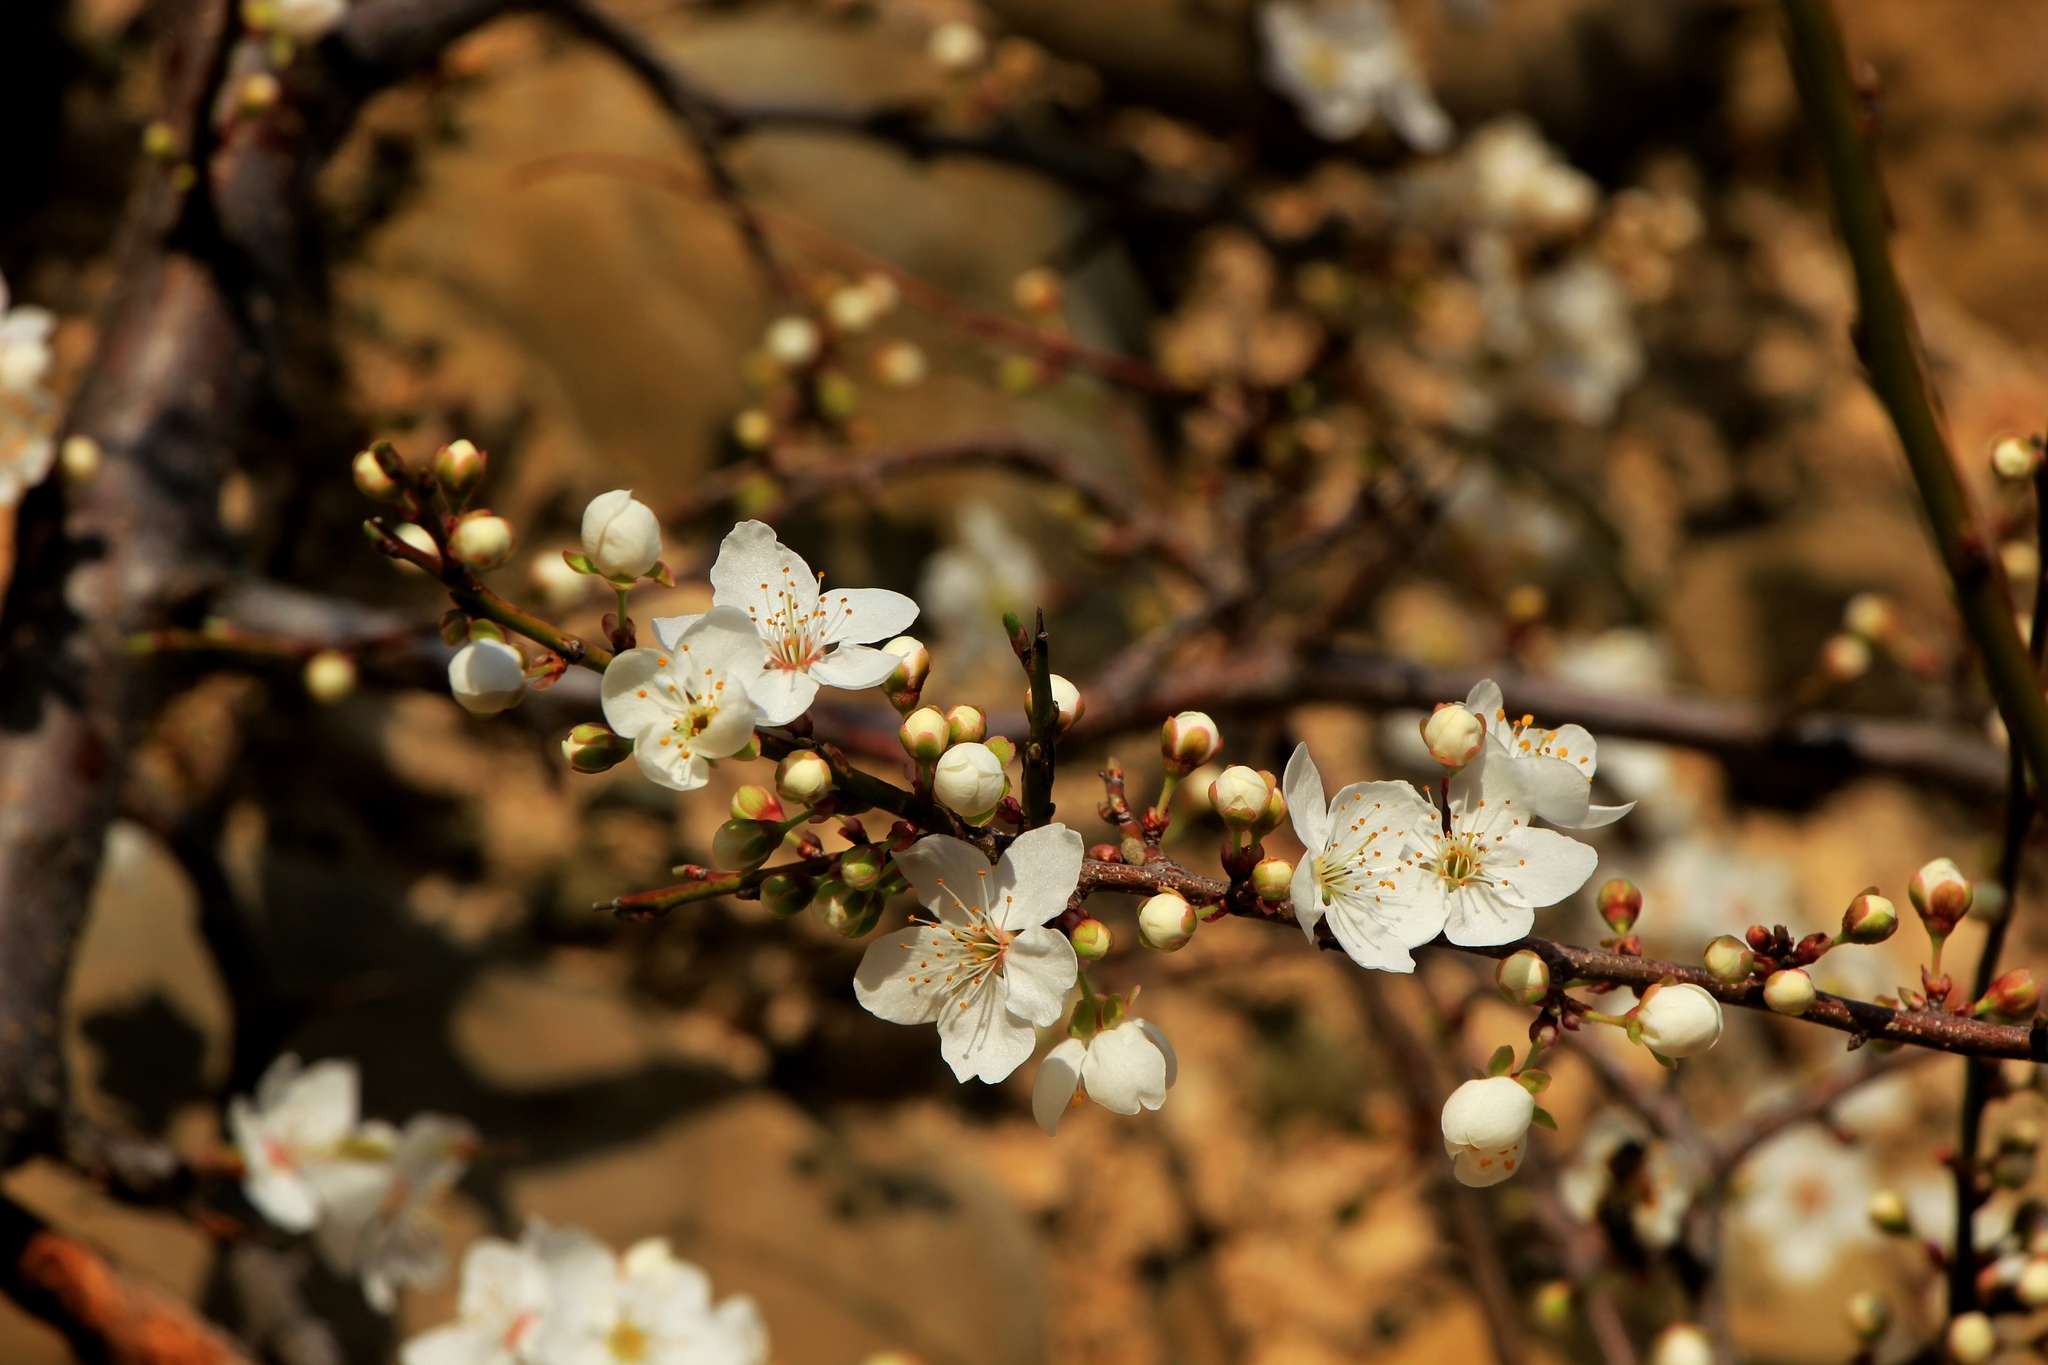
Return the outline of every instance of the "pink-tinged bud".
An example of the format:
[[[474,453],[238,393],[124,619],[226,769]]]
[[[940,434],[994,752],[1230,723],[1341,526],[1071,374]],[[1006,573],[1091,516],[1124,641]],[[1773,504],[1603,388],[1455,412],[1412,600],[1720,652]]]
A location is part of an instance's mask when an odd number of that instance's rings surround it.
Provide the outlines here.
[[[1733,936],[1723,934],[1711,940],[1704,950],[1703,961],[1707,971],[1719,981],[1735,984],[1745,981],[1752,975],[1756,955],[1745,943]]]
[[[735,792],[730,805],[730,815],[734,820],[779,821],[784,818],[784,809],[776,795],[760,785],[748,784],[741,787]]]
[[[1169,952],[1176,951],[1185,946],[1194,936],[1198,923],[1198,917],[1192,905],[1174,891],[1164,891],[1146,900],[1139,910],[1139,938],[1145,946]]]
[[[1767,1006],[1775,1012],[1790,1016],[1801,1016],[1810,1009],[1817,996],[1816,989],[1809,974],[1802,969],[1790,968],[1772,973],[1765,983],[1764,996]]]
[[[1195,711],[1186,711],[1169,718],[1163,725],[1161,735],[1161,753],[1167,772],[1183,778],[1211,760],[1220,749],[1222,741],[1219,728],[1207,714]]]
[[[634,745],[632,740],[618,735],[602,723],[583,723],[572,728],[562,743],[562,752],[574,771],[587,774],[603,773],[632,756]]]
[[[1958,1315],[1950,1321],[1947,1333],[1948,1354],[1956,1365],[1984,1365],[1994,1357],[1999,1347],[1997,1332],[1991,1318],[1979,1310]]]
[[[449,549],[454,558],[473,569],[486,570],[500,567],[511,558],[514,547],[514,537],[511,522],[486,512],[479,512],[465,517],[459,521],[449,539]]]
[[[901,662],[881,686],[886,697],[900,714],[907,714],[917,708],[930,667],[931,660],[928,649],[914,637],[898,636],[882,646],[884,652],[895,655]]]
[[[1851,1296],[1845,1306],[1845,1318],[1857,1340],[1867,1346],[1881,1339],[1890,1325],[1891,1313],[1888,1302],[1882,1295],[1871,1291],[1863,1291]]]
[[[779,848],[783,840],[783,831],[773,821],[734,817],[721,826],[712,841],[712,861],[714,868],[730,871],[746,871],[758,866]]]
[[[1909,884],[1909,897],[1932,938],[1945,938],[1969,911],[1973,898],[1973,886],[1952,859],[1944,857],[1930,861],[1915,873]]]
[[[1890,900],[1878,894],[1875,887],[1870,887],[1852,899],[1843,917],[1842,941],[1866,945],[1881,943],[1890,938],[1896,930],[1898,923],[1896,908]]]
[[[838,877],[851,888],[861,891],[870,890],[880,882],[886,869],[886,856],[883,850],[873,845],[858,845],[841,855],[838,866]]]
[[[813,806],[833,789],[834,779],[830,764],[815,751],[801,750],[787,755],[778,766],[775,779],[777,792],[783,799],[804,807]]]
[[[1254,842],[1261,840],[1269,833],[1278,828],[1288,815],[1288,807],[1284,796],[1274,775],[1264,770],[1259,770],[1259,774],[1268,784],[1267,798],[1259,816],[1249,831],[1249,837]]]
[[[1209,793],[1212,807],[1230,830],[1238,832],[1249,830],[1264,818],[1269,794],[1272,790],[1268,778],[1258,771],[1241,765],[1230,766],[1211,784]]]
[[[922,382],[928,373],[928,361],[922,349],[913,342],[901,338],[886,343],[873,352],[872,371],[878,381],[890,387],[902,389],[913,388]]]
[[[1901,1236],[1911,1235],[1912,1229],[1908,1209],[1902,1196],[1893,1189],[1882,1189],[1872,1195],[1868,1207],[1868,1215],[1873,1226],[1888,1235]]]
[[[1271,902],[1278,902],[1289,898],[1294,870],[1293,864],[1284,859],[1268,858],[1256,863],[1251,874],[1251,882],[1254,889],[1261,898]]]
[[[1485,722],[1460,703],[1441,703],[1421,724],[1421,735],[1432,757],[1449,770],[1456,771],[1468,765],[1481,751],[1486,735]]]
[[[1550,970],[1541,956],[1531,950],[1521,950],[1502,960],[1497,966],[1496,980],[1501,996],[1511,1003],[1525,1006],[1541,1004],[1549,996],[1552,980]]]
[[[1995,439],[1990,449],[1990,463],[1998,477],[2011,481],[2022,481],[2032,478],[2043,461],[2043,447],[2039,442],[2016,434],[2006,433]]]
[[[1822,671],[1831,680],[1840,683],[1854,681],[1868,672],[1872,662],[1872,654],[1869,644],[1859,636],[1847,633],[1839,633],[1829,638],[1822,646],[1820,661]]]
[[[945,751],[950,739],[947,717],[935,707],[921,707],[906,716],[899,728],[899,738],[911,760],[922,765],[936,762]]]
[[[950,743],[983,742],[987,734],[986,713],[982,708],[967,704],[960,704],[951,708],[945,713]]]
[[[1075,685],[1063,676],[1052,673],[1049,678],[1056,710],[1055,735],[1063,735],[1079,720],[1085,709],[1085,704]],[[1024,697],[1027,716],[1031,713],[1034,707],[1032,691],[1028,685]]]
[[[1099,843],[1088,847],[1087,856],[1088,860],[1110,863],[1117,863],[1122,861],[1120,844]]]
[[[487,463],[485,454],[467,439],[458,439],[440,448],[435,455],[432,468],[436,479],[457,503],[470,494],[483,479]]]
[[[1097,920],[1089,918],[1074,926],[1070,933],[1070,938],[1076,957],[1085,962],[1097,961],[1106,956],[1113,943],[1113,936],[1109,927]]]
[[[355,456],[352,463],[352,472],[355,484],[364,495],[379,501],[396,502],[402,494],[402,484],[385,469],[376,452],[372,450],[364,450]]]
[[[2011,1020],[2024,1020],[2032,1017],[2041,1000],[2041,988],[2032,980],[2030,970],[2022,967],[1999,976],[1973,1008],[1972,1013],[1979,1018],[1988,1015]]]
[[[775,917],[786,919],[798,914],[810,904],[815,892],[815,885],[810,878],[797,874],[779,874],[766,877],[760,885],[761,902]]]
[[[1596,904],[1601,917],[1617,935],[1626,935],[1632,930],[1640,915],[1643,899],[1640,889],[1626,879],[1614,878],[1603,884],[1596,894]]]

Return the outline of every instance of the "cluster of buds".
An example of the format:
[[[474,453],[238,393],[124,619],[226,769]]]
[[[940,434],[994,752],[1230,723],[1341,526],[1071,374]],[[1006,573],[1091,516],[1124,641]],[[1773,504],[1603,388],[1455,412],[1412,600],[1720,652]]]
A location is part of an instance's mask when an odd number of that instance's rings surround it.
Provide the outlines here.
[[[906,714],[899,728],[899,740],[917,769],[919,786],[941,805],[961,816],[969,825],[982,826],[994,819],[1012,786],[1005,770],[1017,752],[1010,739],[988,735],[986,715],[979,706],[959,705],[944,712],[933,706],[922,706]]]
[[[1173,794],[1181,780],[1211,762],[1223,747],[1220,728],[1205,712],[1185,711],[1168,718],[1161,728],[1160,752],[1165,776],[1156,809],[1163,814],[1169,811]]]
[[[1229,766],[1210,784],[1209,795],[1212,808],[1225,825],[1231,836],[1233,849],[1256,850],[1260,841],[1286,818],[1287,806],[1273,773],[1240,765]]]
[[[883,651],[900,659],[899,664],[880,688],[899,715],[907,715],[919,708],[922,691],[930,670],[931,658],[927,647],[912,636],[895,637],[882,646]]]

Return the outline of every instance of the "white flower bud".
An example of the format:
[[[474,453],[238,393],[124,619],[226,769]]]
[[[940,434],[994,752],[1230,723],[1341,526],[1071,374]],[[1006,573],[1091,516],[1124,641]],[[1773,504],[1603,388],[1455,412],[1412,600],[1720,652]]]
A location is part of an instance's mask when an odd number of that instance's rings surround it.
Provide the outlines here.
[[[303,673],[303,682],[308,692],[315,700],[324,704],[336,703],[352,693],[357,683],[357,668],[351,656],[334,650],[321,650],[308,660]]]
[[[1688,1323],[1673,1323],[1664,1328],[1653,1341],[1648,1356],[1648,1365],[1714,1365],[1715,1356],[1711,1341],[1698,1326]]]
[[[1475,1187],[1490,1186],[1508,1178],[1521,1165],[1529,1128],[1535,1113],[1534,1095],[1518,1081],[1505,1075],[1465,1081],[1445,1102],[1441,1123],[1446,1152],[1454,1161],[1454,1173],[1461,1183]]]
[[[899,295],[895,282],[887,275],[874,273],[853,284],[836,290],[827,302],[827,312],[834,326],[845,332],[860,332],[870,327],[896,305]]]
[[[1816,998],[1816,989],[1810,975],[1801,968],[1789,968],[1772,973],[1766,982],[1764,990],[1765,1002],[1772,1011],[1791,1016],[1801,1016],[1809,1010]]]
[[[1222,741],[1219,727],[1207,714],[1196,711],[1186,711],[1169,718],[1161,728],[1161,753],[1168,771],[1184,777],[1211,760],[1220,749]]]
[[[2043,459],[2042,449],[2031,441],[2021,436],[2008,433],[1997,438],[1992,445],[1990,459],[1993,470],[2000,478],[2016,481],[2032,478]]]
[[[1991,1320],[1984,1312],[1973,1311],[1958,1315],[1949,1322],[1947,1337],[1948,1352],[1957,1365],[1982,1365],[1992,1359],[1998,1348],[1997,1333]]]
[[[1459,703],[1442,703],[1421,724],[1422,737],[1432,757],[1445,767],[1454,771],[1462,769],[1479,754],[1486,735],[1485,725],[1474,713]]]
[[[834,778],[829,763],[816,752],[804,750],[788,754],[778,766],[775,779],[777,791],[784,799],[806,807],[813,805],[832,790]]]
[[[1139,909],[1139,936],[1144,945],[1167,952],[1178,951],[1194,937],[1199,920],[1193,906],[1179,894],[1171,891],[1163,891],[1146,900]]]
[[[1890,599],[1883,594],[1874,592],[1860,592],[1851,597],[1844,608],[1843,625],[1846,631],[1874,644],[1886,642],[1898,633],[1897,611]]]
[[[659,521],[650,507],[632,497],[630,490],[615,490],[595,497],[587,506],[581,522],[581,536],[584,552],[600,575],[615,582],[632,582],[651,571],[663,552]]]
[[[1890,1235],[1907,1235],[1912,1231],[1909,1212],[1902,1196],[1894,1190],[1884,1188],[1872,1195],[1868,1207],[1868,1215],[1873,1225],[1879,1230]]]
[[[980,742],[985,740],[988,734],[986,714],[982,708],[964,703],[950,708],[946,713],[949,743]]]
[[[911,759],[920,764],[935,763],[945,752],[950,739],[950,727],[946,716],[935,707],[925,706],[911,712],[899,726],[899,739]]]
[[[478,715],[494,715],[517,703],[525,691],[524,663],[518,650],[501,640],[476,639],[459,649],[448,665],[450,692],[466,710]]]
[[[1821,653],[1821,667],[1826,676],[1837,682],[1849,682],[1859,678],[1869,670],[1872,662],[1872,653],[1869,645],[1862,637],[1852,634],[1840,633],[1830,637],[1824,644]]]
[[[933,794],[941,804],[972,820],[981,818],[994,809],[1006,793],[1008,785],[1000,759],[985,744],[970,742],[951,746],[938,761],[933,774]]]
[[[987,43],[980,30],[971,23],[955,20],[939,24],[931,33],[927,47],[928,56],[941,69],[950,72],[965,72],[980,66],[986,55]]]
[[[1539,954],[1525,948],[1502,960],[1496,970],[1497,986],[1502,997],[1515,1004],[1532,1005],[1541,1003],[1550,993],[1552,978],[1547,964]]]
[[[467,439],[458,439],[442,447],[436,454],[433,464],[433,471],[436,478],[458,502],[480,483],[486,471],[486,455]]]
[[[1050,674],[1049,680],[1056,711],[1055,734],[1064,734],[1083,715],[1084,704],[1076,686],[1062,675]],[[1024,698],[1027,717],[1035,706],[1031,687],[1027,685]]]
[[[874,353],[872,367],[876,380],[890,387],[902,389],[913,388],[922,382],[928,373],[928,361],[922,349],[913,342],[897,338],[885,344]]]
[[[85,484],[97,474],[104,456],[98,442],[87,434],[73,434],[65,439],[60,448],[59,465],[65,479],[73,484]]]
[[[354,457],[351,468],[355,484],[365,496],[381,501],[397,501],[401,492],[400,484],[384,469],[373,450],[363,450]]]
[[[1229,766],[1210,786],[1211,806],[1231,829],[1241,831],[1256,825],[1264,814],[1271,788],[1267,779],[1258,771],[1242,765]]]
[[[763,450],[770,444],[775,434],[775,423],[773,417],[763,409],[752,408],[741,411],[733,420],[732,431],[735,441],[744,448],[750,450]]]
[[[487,513],[475,513],[460,520],[449,538],[449,552],[460,562],[474,569],[487,570],[501,566],[510,559],[514,546],[513,528],[507,519]]]
[[[884,695],[901,715],[917,708],[930,668],[931,658],[928,649],[916,638],[905,635],[892,639],[882,646],[883,652],[896,656],[900,661],[897,667],[881,685]]]
[[[818,328],[811,319],[801,316],[786,316],[772,323],[764,336],[764,346],[769,356],[779,365],[788,369],[800,368],[815,359],[819,352],[821,340]]]
[[[438,568],[440,562],[438,549],[431,534],[424,528],[408,521],[393,528],[392,533],[396,539],[422,553]],[[393,559],[394,563],[404,570],[413,573],[425,573],[418,565],[403,559]]]
[[[2030,1308],[2040,1308],[2048,1305],[2048,1257],[2035,1256],[2029,1258],[2022,1270],[2014,1288],[2015,1295],[2021,1303]]]
[[[1673,1058],[1689,1057],[1708,1051],[1718,1042],[1723,1030],[1723,1015],[1718,1001],[1705,989],[1693,983],[1659,984],[1648,987],[1634,1013],[1643,1044],[1662,1056]]]
[[[1294,868],[1293,864],[1284,859],[1267,857],[1254,866],[1251,876],[1252,887],[1265,900],[1276,902],[1286,899],[1290,895]]]

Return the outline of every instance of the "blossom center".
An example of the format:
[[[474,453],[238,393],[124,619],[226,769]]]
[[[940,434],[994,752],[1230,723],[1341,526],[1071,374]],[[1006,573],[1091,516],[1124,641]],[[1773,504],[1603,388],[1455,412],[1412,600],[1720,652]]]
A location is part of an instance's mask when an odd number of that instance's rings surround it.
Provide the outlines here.
[[[1446,841],[1440,850],[1435,869],[1440,877],[1452,887],[1461,887],[1482,871],[1482,859],[1469,838],[1460,836]]]
[[[612,1358],[627,1365],[645,1361],[649,1354],[649,1341],[646,1331],[630,1320],[622,1318],[612,1329],[607,1340],[607,1348]]]

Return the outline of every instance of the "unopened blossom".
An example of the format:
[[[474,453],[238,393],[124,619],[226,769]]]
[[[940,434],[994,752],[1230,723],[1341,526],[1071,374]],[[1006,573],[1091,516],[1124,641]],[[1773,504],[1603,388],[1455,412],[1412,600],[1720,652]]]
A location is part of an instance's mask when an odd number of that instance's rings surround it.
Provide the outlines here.
[[[1222,740],[1219,727],[1205,712],[1185,711],[1168,718],[1161,727],[1161,755],[1168,772],[1182,778],[1208,762],[1220,751]]]
[[[275,1225],[289,1232],[308,1232],[318,1224],[323,1210],[320,1192],[310,1175],[312,1167],[334,1160],[358,1124],[359,1078],[355,1063],[334,1058],[303,1068],[297,1055],[287,1053],[274,1061],[259,1080],[253,1100],[237,1096],[228,1105],[228,1128],[243,1160],[243,1189],[252,1204]]]
[[[516,648],[500,639],[477,638],[464,645],[450,660],[448,674],[451,695],[469,712],[485,716],[494,715],[515,704],[523,695],[526,685],[524,661]]]
[[[1786,968],[1771,973],[1766,980],[1763,994],[1767,1006],[1776,1013],[1792,1016],[1801,1016],[1809,1010],[1817,997],[1817,991],[1810,974],[1802,968]]]
[[[856,997],[872,1014],[895,1023],[937,1023],[944,1057],[960,1080],[1002,1081],[1031,1056],[1036,1040],[1034,1029],[1056,1023],[1079,969],[1066,936],[1045,925],[1063,912],[1078,883],[1084,849],[1080,834],[1054,823],[1021,833],[992,869],[976,847],[945,835],[928,836],[894,859],[933,921],[915,922],[870,944],[855,978]]]
[[[1472,688],[1464,706],[1487,723],[1490,739],[1514,762],[1517,777],[1535,814],[1554,825],[1566,829],[1592,829],[1612,823],[1632,811],[1635,803],[1616,806],[1591,805],[1591,783],[1597,769],[1597,744],[1589,732],[1574,723],[1550,730],[1535,726],[1531,717],[1509,718],[1498,683],[1486,678]]]
[[[1431,93],[1388,6],[1381,0],[1271,0],[1259,10],[1259,26],[1265,44],[1265,79],[1296,105],[1304,123],[1318,136],[1333,141],[1349,140],[1384,118],[1405,141],[1420,151],[1436,151],[1449,143],[1453,125]]]
[[[0,390],[24,393],[39,389],[53,362],[49,339],[55,327],[56,316],[46,309],[30,305],[11,306],[6,281],[0,277]]]
[[[1053,673],[1050,677],[1050,685],[1054,700],[1056,733],[1063,734],[1080,718],[1084,709],[1084,703],[1078,688],[1069,679]],[[1027,715],[1032,713],[1034,705],[1031,688],[1027,685],[1024,701]]]
[[[1711,1342],[1702,1329],[1692,1323],[1673,1323],[1664,1328],[1652,1342],[1647,1365],[1715,1365],[1716,1356]]]
[[[881,685],[885,695],[900,714],[910,712],[917,708],[923,687],[928,676],[931,662],[929,650],[918,639],[906,635],[893,638],[880,648],[897,660],[896,666]]]
[[[945,752],[951,737],[951,727],[944,713],[935,707],[926,706],[911,711],[899,725],[899,740],[908,755],[920,765],[935,763]]]
[[[1998,1335],[1991,1318],[1980,1310],[1960,1314],[1949,1322],[1946,1339],[1948,1354],[1957,1365],[1985,1365],[1998,1351]]]
[[[1844,1250],[1870,1242],[1875,1235],[1867,1214],[1875,1188],[1870,1158],[1862,1147],[1842,1143],[1820,1127],[1810,1124],[1796,1127],[1756,1150],[1743,1166],[1735,1220],[1749,1232],[1769,1267],[1794,1285],[1814,1284],[1827,1276]]]
[[[1264,810],[1273,787],[1267,775],[1243,765],[1233,765],[1227,768],[1209,785],[1211,808],[1233,831],[1242,832],[1257,823]]]
[[[987,51],[987,43],[979,28],[971,23],[960,20],[951,20],[938,24],[932,31],[927,42],[927,54],[935,65],[948,72],[962,72],[971,70],[982,64]]]
[[[1161,1108],[1178,1072],[1175,1054],[1163,1031],[1149,1021],[1128,1017],[1114,1027],[1100,1031],[1088,1039],[1066,1038],[1041,1061],[1031,1102],[1035,1119],[1049,1135],[1056,1133],[1061,1118],[1082,1093],[1112,1112],[1125,1115]]]
[[[1723,1016],[1719,1002],[1705,989],[1693,983],[1656,983],[1647,989],[1633,1012],[1643,1044],[1661,1056],[1673,1058],[1691,1057],[1709,1050],[1717,1044],[1723,1031]]]
[[[1177,951],[1191,941],[1200,920],[1192,905],[1176,891],[1164,890],[1149,898],[1140,906],[1138,918],[1140,939],[1146,946],[1169,952]]]
[[[786,368],[800,368],[816,358],[821,344],[819,329],[809,318],[794,315],[779,319],[770,325],[764,337],[764,348],[776,363]]]
[[[557,1231],[541,1244],[549,1281],[552,1307],[532,1354],[546,1365],[764,1365],[769,1343],[757,1308],[747,1296],[733,1296],[714,1305],[709,1278],[700,1268],[675,1256],[666,1238],[643,1239],[619,1255],[586,1234]]]
[[[519,1245],[489,1237],[473,1242],[464,1256],[457,1321],[408,1340],[401,1351],[401,1365],[532,1365],[539,1359],[534,1350],[547,1326],[552,1297],[548,1273],[530,1233]]]
[[[2028,438],[2008,433],[1994,440],[1989,458],[1993,469],[2000,478],[2015,481],[2030,479],[2043,461],[2043,447]]]
[[[994,810],[1008,790],[1008,780],[1004,773],[1002,761],[991,747],[978,742],[963,742],[947,748],[933,769],[932,794],[941,804],[970,820],[979,820]]]
[[[1362,966],[1405,972],[1415,968],[1410,949],[1432,940],[1443,928],[1442,902],[1421,906],[1414,885],[1421,874],[1402,860],[1412,830],[1420,820],[1435,818],[1434,811],[1409,784],[1401,782],[1355,783],[1340,790],[1333,802],[1325,797],[1323,780],[1305,744],[1299,744],[1286,767],[1283,783],[1296,834],[1306,849],[1293,874],[1291,895],[1298,923],[1313,943],[1317,925],[1325,920],[1347,954]]]
[[[751,621],[734,607],[718,607],[668,635],[664,648],[641,648],[621,652],[607,667],[600,687],[606,721],[617,734],[634,740],[634,758],[648,779],[678,791],[695,790],[709,779],[709,761],[734,755],[751,741],[759,713],[748,692],[749,683],[762,677],[763,645]]]
[[[587,505],[579,528],[584,552],[599,575],[616,583],[631,583],[651,571],[660,558],[663,546],[659,521],[652,509],[632,496],[630,490],[620,489],[599,495]]]
[[[1469,709],[1456,703],[1439,704],[1421,723],[1422,737],[1430,755],[1446,768],[1455,771],[1463,768],[1479,755],[1487,737],[1487,726]]]
[[[323,1196],[324,1213],[315,1240],[331,1269],[358,1277],[370,1305],[383,1313],[393,1311],[399,1286],[427,1286],[439,1281],[447,1268],[447,1231],[441,1214],[445,1196],[461,1177],[477,1144],[476,1130],[464,1120],[430,1113],[415,1116],[402,1131],[381,1123],[365,1123],[343,1145],[336,1160],[314,1167],[311,1177]]]
[[[806,561],[781,543],[765,522],[740,522],[724,539],[711,573],[714,608],[741,610],[752,623],[766,649],[761,664],[742,679],[762,725],[783,725],[808,710],[821,685],[857,691],[882,685],[904,661],[867,643],[896,636],[918,616],[918,604],[902,594],[882,589],[837,589],[825,593]],[[654,620],[657,638],[669,649],[698,617],[684,616]]]
[[[1447,1099],[1442,1114],[1442,1131],[1447,1154],[1453,1159],[1456,1178],[1467,1186],[1486,1187],[1507,1179],[1520,1167],[1526,1150],[1527,1132],[1535,1113],[1535,1100],[1530,1091],[1510,1076],[1494,1076],[1465,1082]]]
[[[458,561],[474,569],[486,570],[500,567],[508,561],[513,553],[515,538],[512,524],[504,518],[482,512],[463,517],[448,538],[449,553]]]

